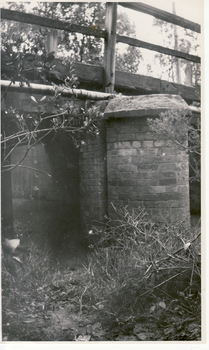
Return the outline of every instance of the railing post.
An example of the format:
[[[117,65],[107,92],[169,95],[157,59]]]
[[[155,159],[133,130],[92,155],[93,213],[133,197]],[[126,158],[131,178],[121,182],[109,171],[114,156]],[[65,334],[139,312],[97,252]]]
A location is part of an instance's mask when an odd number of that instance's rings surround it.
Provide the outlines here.
[[[117,10],[117,3],[112,2],[112,3],[107,2],[109,3],[106,3],[106,11],[105,28],[107,32],[107,36],[105,40],[104,64],[104,82],[105,92],[112,93],[113,93],[114,89],[115,79],[115,62],[116,40],[116,32]]]
[[[48,53],[49,53],[53,51],[55,52],[55,57],[57,53],[58,37],[58,30],[56,29],[50,29],[50,30],[47,36],[47,45]]]

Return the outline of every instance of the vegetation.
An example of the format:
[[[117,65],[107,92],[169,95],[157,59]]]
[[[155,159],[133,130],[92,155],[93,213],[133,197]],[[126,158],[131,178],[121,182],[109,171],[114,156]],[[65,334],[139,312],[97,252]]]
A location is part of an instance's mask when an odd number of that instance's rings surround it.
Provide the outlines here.
[[[201,124],[200,115],[193,117],[191,112],[187,110],[183,110],[173,109],[160,114],[160,118],[152,119],[148,119],[148,124],[150,129],[152,133],[156,134],[162,139],[168,142],[174,142],[179,148],[179,146],[187,152],[189,156],[190,166],[190,182],[196,182],[201,183]]]
[[[94,296],[100,299],[99,310],[103,323],[109,330],[111,339],[117,339],[124,335],[134,335],[136,340],[189,340],[200,339],[200,239],[200,233],[196,228],[193,232],[185,229],[183,221],[176,223],[169,219],[159,226],[151,222],[143,208],[138,211],[129,210],[128,208],[114,208],[119,217],[114,221],[109,221],[105,230],[99,231],[95,228],[91,233],[96,239],[95,248],[92,253],[90,261],[90,269],[92,284],[91,291]]]
[[[43,96],[38,102],[34,96],[30,97],[34,104],[35,111],[31,113],[23,113],[11,107],[2,114],[2,171],[7,171],[21,165],[22,160],[26,157],[30,149],[38,142],[46,140],[48,136],[54,137],[57,132],[68,132],[73,139],[76,147],[83,143],[83,135],[86,133],[99,134],[95,123],[102,114],[89,103],[86,103],[85,107],[76,105],[74,97],[70,102],[63,101],[61,97],[61,90],[65,88],[76,88],[79,82],[74,72],[73,65],[74,61],[100,64],[103,59],[101,39],[73,33],[58,33],[58,56],[62,57],[67,73],[65,81],[61,83],[54,64],[55,52],[48,52],[47,42],[48,38],[48,29],[16,22],[3,20],[2,25],[2,78],[12,81],[2,96],[3,101],[11,84],[20,80],[20,85],[25,84],[30,85],[31,81],[51,84],[50,78],[52,75],[57,78],[59,86],[54,84],[54,97]],[[105,3],[37,3],[32,12],[39,15],[65,20],[69,22],[97,28],[104,29],[105,13]],[[118,68],[133,72],[137,70],[137,63],[141,56],[136,48],[130,46],[124,54],[118,54],[117,63]],[[121,34],[134,35],[135,29],[124,13],[118,19],[118,29]],[[9,157],[16,147],[23,143],[27,145],[27,150],[18,164],[8,165]],[[28,4],[11,2],[5,5],[11,9],[25,11]]]
[[[18,340],[31,341],[87,341],[114,340],[118,341],[201,340],[201,276],[200,231],[199,224],[191,229],[186,229],[183,221],[177,223],[167,219],[160,225],[151,222],[143,208],[133,212],[127,208],[114,208],[117,215],[116,220],[107,220],[106,228],[100,229],[94,227],[89,233],[89,248],[88,261],[83,267],[73,270],[67,266],[61,266],[45,247],[38,248],[33,232],[29,232],[28,228],[18,224],[16,230],[22,238],[22,246],[24,250],[19,251],[19,256],[22,266],[16,261],[17,265],[15,269],[9,269],[4,259],[8,260],[8,251],[4,252],[2,277],[3,333],[3,339],[11,341]],[[15,256],[15,249],[12,249],[12,255]]]
[[[74,272],[69,268],[64,269],[60,266],[58,261],[53,257],[46,244],[41,245],[36,243],[41,239],[30,231],[30,227],[19,222],[15,222],[15,229],[18,236],[21,240],[21,244],[9,254],[3,242],[2,287],[2,319],[3,341],[13,341],[17,340],[26,341],[67,341],[74,340],[76,334],[76,330],[71,329],[72,324],[66,324],[67,314],[68,312],[74,315],[79,324],[81,318],[79,315],[80,306],[79,299],[84,289],[85,277],[84,273],[81,280],[79,270]],[[12,257],[18,257],[19,263],[15,260],[11,261]],[[10,240],[7,244],[13,245],[15,240]],[[8,262],[10,259],[10,268],[8,268]],[[61,313],[64,308],[66,313]],[[21,245],[21,250],[18,251]]]
[[[31,6],[27,9],[27,5],[12,2],[3,5],[13,10],[18,10],[24,12],[30,11],[35,14],[45,17],[67,21],[72,24],[77,24],[103,30],[105,29],[105,3],[99,2],[83,2],[79,3],[67,2],[37,2],[35,6]],[[57,49],[56,56],[62,59],[68,57],[77,62],[99,65],[103,65],[103,52],[104,50],[103,39],[76,33],[69,33],[58,30],[57,45]],[[3,20],[2,23],[2,49],[5,50],[5,47],[12,46],[14,42],[18,42],[19,49],[23,50],[24,47],[29,45],[30,49],[35,49],[39,55],[48,53],[48,39],[50,31],[46,28]],[[116,59],[116,69],[134,73],[138,71],[138,65],[142,57],[138,48],[134,47],[129,48],[127,47],[122,54],[117,50]],[[125,13],[118,13],[117,32],[121,35],[127,35],[135,36],[135,27],[130,21]],[[127,64],[127,56],[129,61]]]

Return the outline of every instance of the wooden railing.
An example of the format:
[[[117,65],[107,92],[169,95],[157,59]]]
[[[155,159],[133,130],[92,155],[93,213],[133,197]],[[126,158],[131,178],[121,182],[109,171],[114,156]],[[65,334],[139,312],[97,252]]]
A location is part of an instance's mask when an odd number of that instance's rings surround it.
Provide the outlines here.
[[[118,4],[124,7],[137,11],[150,15],[154,16],[154,17],[164,21],[169,22],[171,23],[196,32],[199,33],[201,32],[201,26],[198,24],[184,18],[168,12],[159,9],[143,3],[139,2],[119,2]]]
[[[178,93],[184,98],[189,101],[195,100],[199,100],[199,96],[196,96],[194,88],[178,84],[168,82],[158,79],[135,74],[124,73],[115,71],[115,53],[116,43],[119,42],[134,46],[156,51],[168,55],[184,59],[191,62],[201,63],[200,57],[161,46],[142,41],[137,39],[119,35],[116,32],[117,10],[117,3],[106,3],[106,9],[105,30],[100,30],[89,27],[79,25],[71,24],[56,19],[52,19],[39,16],[6,9],[1,9],[1,18],[3,19],[38,25],[59,30],[63,30],[69,32],[76,32],[87,35],[103,38],[105,41],[105,48],[103,74],[101,70],[103,68],[98,66],[99,78],[103,77],[103,88],[106,92],[111,93],[120,86],[119,90],[132,90],[135,94],[139,93]],[[142,3],[128,2],[119,2],[118,4],[125,7],[151,15],[157,18],[191,30],[200,33],[200,25],[170,13]],[[89,84],[92,79],[90,74],[91,70],[94,66],[86,65],[85,77],[89,75]],[[79,79],[82,83],[82,76],[78,76]],[[95,81],[99,80],[96,77]]]

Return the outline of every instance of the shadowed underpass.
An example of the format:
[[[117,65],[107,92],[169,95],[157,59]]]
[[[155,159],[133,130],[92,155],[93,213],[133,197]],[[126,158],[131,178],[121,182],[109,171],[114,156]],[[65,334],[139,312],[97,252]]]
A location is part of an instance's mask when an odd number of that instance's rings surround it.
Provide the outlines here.
[[[81,232],[77,209],[74,210],[68,205],[57,202],[44,201],[38,200],[14,199],[13,198],[14,218],[17,224],[20,223],[26,226],[39,246],[45,246],[52,252],[54,257],[56,257],[61,264],[68,264],[68,266],[72,268],[81,264],[85,260],[87,252],[87,242]],[[24,241],[24,237],[20,238]]]

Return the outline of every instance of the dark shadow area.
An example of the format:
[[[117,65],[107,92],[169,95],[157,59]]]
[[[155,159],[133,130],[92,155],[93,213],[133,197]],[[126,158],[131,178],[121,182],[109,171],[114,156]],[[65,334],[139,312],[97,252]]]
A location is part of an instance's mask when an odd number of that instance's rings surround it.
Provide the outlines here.
[[[80,221],[79,198],[79,178],[78,153],[70,136],[63,133],[59,133],[52,139],[44,139],[45,144],[35,146],[30,156],[28,156],[26,161],[27,165],[35,167],[50,174],[50,176],[22,168],[14,171],[12,175],[13,189],[13,202],[14,218],[17,222],[21,222],[28,225],[33,235],[37,240],[40,245],[45,244],[56,256],[72,258],[86,251],[86,241],[81,229]],[[17,158],[24,151],[19,148]],[[14,158],[13,162],[18,160]]]

